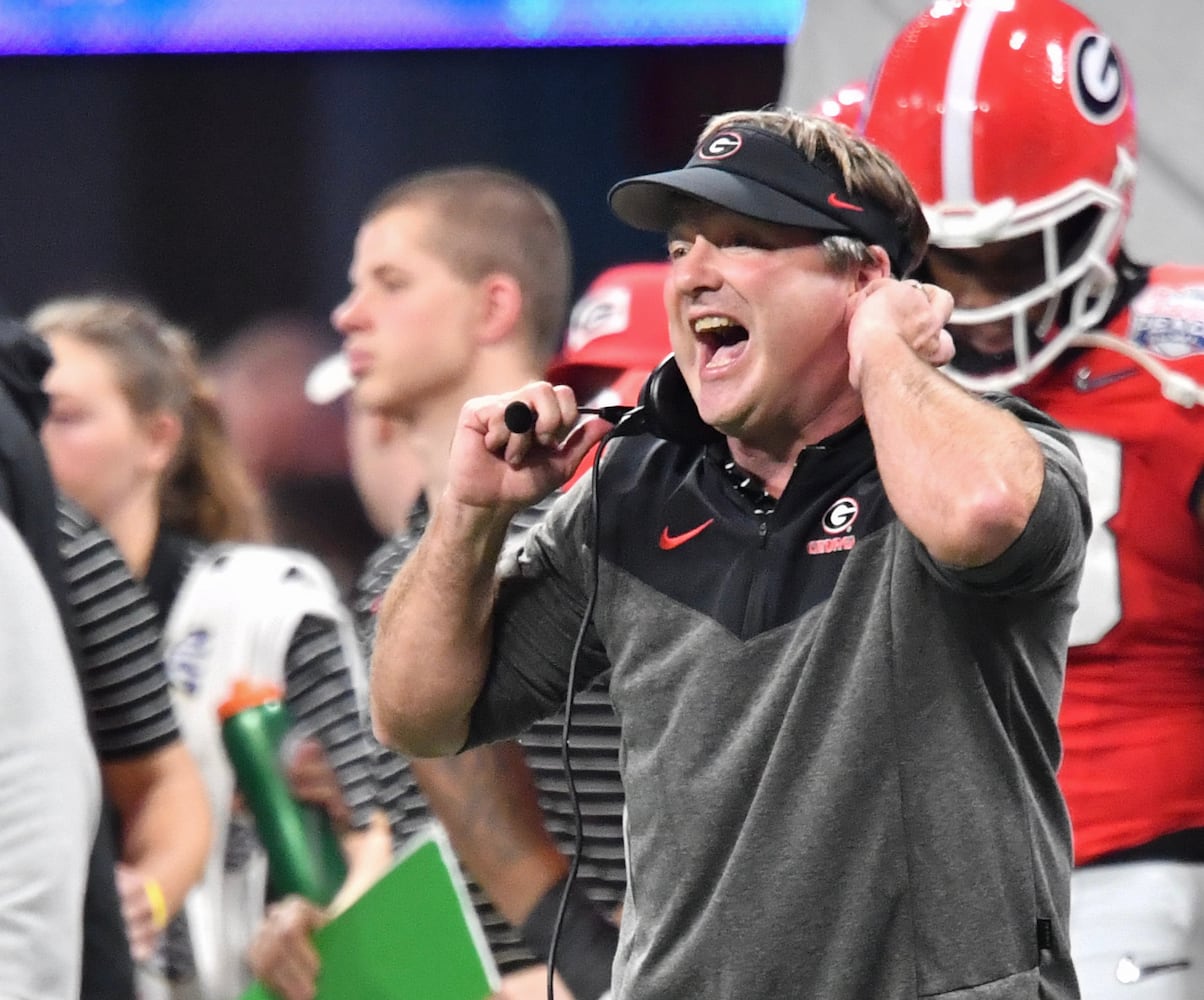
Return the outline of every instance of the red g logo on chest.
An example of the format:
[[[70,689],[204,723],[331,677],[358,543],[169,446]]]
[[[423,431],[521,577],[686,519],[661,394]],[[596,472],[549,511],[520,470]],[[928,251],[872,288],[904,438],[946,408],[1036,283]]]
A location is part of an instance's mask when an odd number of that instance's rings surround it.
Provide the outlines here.
[[[833,503],[824,514],[821,525],[826,534],[833,537],[815,539],[808,542],[806,549],[808,554],[813,555],[849,551],[856,545],[856,537],[849,534],[860,510],[859,505],[856,500],[850,497],[842,497]]]

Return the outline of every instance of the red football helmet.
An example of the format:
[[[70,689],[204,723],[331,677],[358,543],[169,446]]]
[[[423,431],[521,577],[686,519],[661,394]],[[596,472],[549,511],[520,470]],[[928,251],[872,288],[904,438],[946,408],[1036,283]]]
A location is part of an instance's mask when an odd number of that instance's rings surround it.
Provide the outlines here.
[[[668,260],[617,265],[597,276],[573,308],[563,350],[546,371],[549,381],[571,385],[581,402],[590,406],[637,405],[642,387],[649,375],[671,351],[664,302],[664,287],[670,271]],[[565,485],[566,490],[593,466],[596,445]]]
[[[831,94],[818,101],[809,111],[821,115],[845,125],[854,130],[858,130],[868,92],[868,84],[859,80],[844,85]]]
[[[876,72],[862,124],[866,136],[894,157],[916,187],[931,227],[931,245],[949,249],[975,247],[1040,232],[1044,251],[1044,280],[993,307],[955,310],[951,326],[1012,320],[1015,360],[982,375],[952,367],[957,378],[976,389],[1009,388],[1024,382],[1048,365],[1079,332],[1091,330],[1107,311],[1116,288],[1115,263],[1131,203],[1137,147],[1132,93],[1128,71],[1113,45],[1086,16],[1062,0],[938,0],[896,37]],[[1040,319],[1032,325],[1025,316],[1043,303]]]

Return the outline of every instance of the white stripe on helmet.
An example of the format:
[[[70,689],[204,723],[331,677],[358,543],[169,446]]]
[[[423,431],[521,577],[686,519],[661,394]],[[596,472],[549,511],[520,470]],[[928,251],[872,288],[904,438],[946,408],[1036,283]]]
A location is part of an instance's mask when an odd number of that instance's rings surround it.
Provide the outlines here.
[[[943,201],[953,204],[967,204],[974,201],[973,150],[973,132],[977,103],[978,80],[985,49],[998,11],[994,3],[977,3],[969,8],[960,26],[954,43],[944,96],[945,112],[942,118],[942,153]]]

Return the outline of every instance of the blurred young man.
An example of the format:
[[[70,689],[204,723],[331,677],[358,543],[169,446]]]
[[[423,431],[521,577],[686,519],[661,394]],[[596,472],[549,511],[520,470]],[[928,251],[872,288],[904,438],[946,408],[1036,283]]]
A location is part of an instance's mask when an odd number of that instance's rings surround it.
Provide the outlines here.
[[[477,395],[509,391],[541,375],[561,341],[570,293],[571,255],[563,219],[547,195],[520,177],[489,168],[454,168],[419,174],[389,188],[368,208],[356,239],[348,296],[332,313],[352,376],[354,405],[396,423],[420,472],[424,499],[362,573],[353,603],[362,642],[370,650],[381,595],[424,531],[431,508],[437,509],[447,485],[450,449],[463,403]],[[547,953],[568,866],[563,851],[573,850],[574,821],[562,770],[546,766],[549,747],[559,761],[559,727],[551,724],[527,751],[516,742],[499,743],[447,761],[410,761],[389,752],[379,755],[378,782],[398,840],[424,826],[432,811],[444,824],[460,860],[496,909],[478,906],[503,977],[503,995],[510,1000],[544,997],[546,970],[525,968]],[[607,914],[622,898],[621,808],[614,779],[595,809],[588,805],[584,877],[574,885],[555,963],[577,1000],[597,1000],[608,988],[617,932]],[[272,913],[255,964],[260,975],[285,967],[302,971],[288,982],[270,981],[288,1000],[308,996],[315,967],[312,949],[304,961],[281,963],[274,958],[303,944],[304,932],[321,920],[313,909],[294,899]],[[515,530],[521,533],[543,513],[537,506],[517,519]],[[615,725],[608,701],[594,719],[604,732]],[[593,843],[610,845],[609,855],[591,859]],[[537,789],[527,759],[535,762],[541,785]]]

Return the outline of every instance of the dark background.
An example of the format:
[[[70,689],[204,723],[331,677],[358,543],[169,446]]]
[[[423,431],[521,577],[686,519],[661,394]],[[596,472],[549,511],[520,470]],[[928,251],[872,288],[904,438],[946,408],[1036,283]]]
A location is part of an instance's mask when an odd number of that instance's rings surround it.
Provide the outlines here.
[[[711,113],[769,104],[779,92],[783,53],[781,45],[699,46],[244,55],[17,58],[0,60],[0,301],[20,315],[50,295],[102,289],[144,295],[211,349],[242,323],[287,309],[324,317],[344,293],[351,247],[362,209],[384,185],[414,170],[461,162],[489,163],[516,170],[547,189],[562,207],[574,240],[577,291],[610,264],[663,254],[663,239],[629,230],[610,216],[604,200],[609,185],[624,176],[683,164],[702,124]]]

